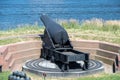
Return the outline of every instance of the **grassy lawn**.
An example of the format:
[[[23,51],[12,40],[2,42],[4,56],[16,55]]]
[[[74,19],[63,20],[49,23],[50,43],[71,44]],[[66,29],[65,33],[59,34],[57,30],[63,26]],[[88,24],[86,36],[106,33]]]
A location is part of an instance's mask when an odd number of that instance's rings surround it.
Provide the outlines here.
[[[119,80],[120,78],[120,73],[111,74],[99,73],[101,74],[96,74],[88,76],[84,76],[79,78],[51,78],[47,77],[46,80]],[[31,73],[27,73],[27,76],[31,77],[32,80],[44,80],[44,78],[37,75]],[[9,76],[10,72],[3,72],[1,73],[0,74],[0,80],[8,80],[8,74]]]
[[[0,45],[5,45],[5,44],[16,43],[16,42],[21,42],[21,41],[28,41],[28,40],[37,40],[37,38],[25,38],[24,36],[23,38],[17,37],[17,36],[27,35],[27,34],[40,34],[43,33],[43,31],[44,29],[39,27],[39,26],[36,26],[34,25],[32,26],[32,25],[23,26],[24,27],[16,28],[16,29],[8,30],[8,31],[0,31]],[[7,39],[2,39],[7,37]],[[14,38],[16,36],[16,38]],[[12,38],[13,37],[13,38]]]
[[[11,72],[8,71],[0,73],[0,80],[8,80],[8,76],[10,73]]]
[[[82,77],[75,80],[119,80],[120,78],[120,73],[115,73],[117,74],[100,74],[99,76],[95,76],[93,75],[94,76]]]
[[[58,23],[60,23],[67,31],[72,41],[73,40],[79,40],[83,39],[88,40],[96,40],[109,42],[113,43],[120,44],[120,21],[104,21],[97,19],[93,19],[91,20],[87,20],[82,22],[78,22],[74,20],[66,21],[61,21],[63,22],[58,21]],[[18,38],[12,38],[13,35],[13,37],[16,36],[31,34],[43,34],[44,28],[44,27],[36,25],[25,25],[23,26],[22,26],[18,28],[10,30],[4,31],[0,31],[0,45],[2,45],[12,43],[24,41],[29,40],[38,40],[38,38],[22,38],[16,37]],[[6,39],[2,39],[5,37],[10,37]]]

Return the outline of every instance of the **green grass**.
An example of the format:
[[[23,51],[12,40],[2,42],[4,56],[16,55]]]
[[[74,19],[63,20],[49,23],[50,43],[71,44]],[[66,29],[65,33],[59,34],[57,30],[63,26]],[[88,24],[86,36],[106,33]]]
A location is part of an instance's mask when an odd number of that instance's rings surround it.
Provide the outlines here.
[[[79,22],[75,20],[63,21],[57,23],[59,23],[66,29],[69,34],[69,35],[72,41],[73,40],[78,40],[82,39],[89,40],[96,40],[109,42],[113,43],[120,44],[120,21],[104,21],[100,19],[91,19],[93,20],[88,20]],[[0,38],[8,37],[12,36],[16,36],[30,34],[43,34],[44,28],[45,27],[41,27],[37,25],[23,25],[25,26],[21,26],[18,28],[6,31],[0,31]],[[0,45],[3,45],[13,43],[19,42],[23,41],[36,40],[36,38],[15,38],[11,39],[4,39],[0,40]]]
[[[8,77],[10,73],[11,72],[8,71],[0,73],[0,80],[8,80]]]
[[[79,78],[76,80],[119,80],[120,78],[120,74],[118,73],[114,74],[102,74],[98,76],[83,77]]]
[[[79,77],[80,78],[71,77],[73,78],[69,77],[70,78],[66,77],[65,78],[59,77],[60,78],[56,77],[58,78],[51,77],[53,78],[47,77],[46,76],[46,80],[119,80],[120,78],[120,73],[109,74],[103,73],[98,73],[100,74],[95,74],[87,76]],[[32,78],[32,79],[37,80],[44,80],[43,77],[38,76],[40,75],[36,75],[32,73],[28,73],[26,74]]]
[[[24,25],[26,26],[22,26],[18,28],[5,31],[0,31],[0,37],[5,37],[12,36],[16,36],[20,35],[29,34],[42,33],[43,31],[43,27],[40,28],[39,26],[31,25]]]
[[[99,73],[101,74],[96,74],[88,76],[84,76],[79,78],[51,78],[47,77],[46,80],[119,80],[120,78],[120,73],[109,74],[103,73]],[[8,71],[0,73],[0,80],[8,80],[8,75],[9,77],[10,73],[11,72]],[[43,77],[41,77],[37,75],[35,75],[31,73],[27,73],[27,77],[28,76],[32,78],[32,80],[43,80]]]
[[[31,34],[38,34],[43,33],[44,28],[42,27],[41,29],[39,26],[31,25],[26,25],[28,26],[23,26],[18,28],[6,31],[0,31],[0,39],[1,37],[0,41],[0,45],[3,45],[13,43],[24,41],[37,40],[37,38],[23,38],[25,37],[21,38],[18,37],[14,38],[10,38],[12,37],[24,35]],[[8,37],[10,37],[6,39],[2,39],[5,38]]]

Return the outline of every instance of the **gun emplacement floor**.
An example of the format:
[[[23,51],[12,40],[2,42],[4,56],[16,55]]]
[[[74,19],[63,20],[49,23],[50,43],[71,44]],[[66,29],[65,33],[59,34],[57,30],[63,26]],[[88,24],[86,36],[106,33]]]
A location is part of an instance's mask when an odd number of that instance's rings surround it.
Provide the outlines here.
[[[90,60],[89,69],[84,71],[85,70],[79,69],[70,69],[69,72],[61,72],[61,71],[57,65],[53,63],[51,63],[51,62],[44,59],[37,59],[33,60],[27,61],[23,67],[23,70],[26,71],[34,73],[38,75],[43,76],[43,73],[47,73],[45,74],[49,77],[67,77],[76,76],[77,77],[85,75],[94,74],[100,72],[104,70],[103,64],[101,62],[94,60]]]

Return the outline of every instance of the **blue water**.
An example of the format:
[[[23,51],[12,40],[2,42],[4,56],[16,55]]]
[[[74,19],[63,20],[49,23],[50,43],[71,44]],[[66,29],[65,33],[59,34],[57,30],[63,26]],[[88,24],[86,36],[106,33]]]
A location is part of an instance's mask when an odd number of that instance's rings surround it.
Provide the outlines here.
[[[105,20],[120,20],[120,0],[0,0],[0,30],[4,30],[17,27],[18,25],[25,24],[34,24],[36,23],[41,24],[40,22],[40,18],[39,18],[41,13],[47,14],[48,15],[54,19],[73,19],[82,20],[94,18],[101,18]]]

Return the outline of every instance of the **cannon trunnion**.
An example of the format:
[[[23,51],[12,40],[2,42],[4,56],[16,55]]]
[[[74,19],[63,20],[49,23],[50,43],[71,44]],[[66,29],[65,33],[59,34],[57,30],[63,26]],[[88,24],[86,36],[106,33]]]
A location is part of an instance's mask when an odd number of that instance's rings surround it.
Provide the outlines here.
[[[77,64],[77,68],[80,68],[84,70],[88,69],[89,63],[89,54],[87,53],[81,52],[73,49],[73,47],[69,39],[69,37],[67,33],[64,28],[52,20],[47,16],[46,15],[42,15],[41,18],[41,19],[45,26],[44,34],[41,37],[42,41],[42,45],[41,54],[40,58],[43,58],[49,60],[54,63],[58,65],[61,70],[61,71],[65,72],[63,71],[70,71],[68,70],[72,67],[74,69],[75,69]],[[82,64],[81,62],[82,60]]]

